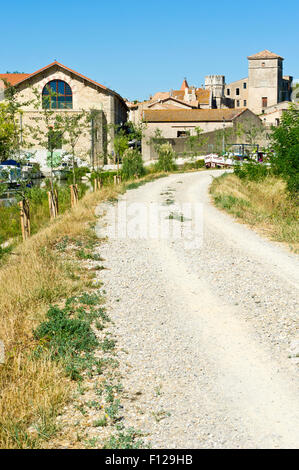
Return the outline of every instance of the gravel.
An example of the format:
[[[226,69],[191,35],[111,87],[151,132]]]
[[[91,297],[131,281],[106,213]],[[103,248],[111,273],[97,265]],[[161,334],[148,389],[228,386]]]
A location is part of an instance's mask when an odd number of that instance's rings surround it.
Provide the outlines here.
[[[100,237],[108,235],[108,239],[99,247],[105,269],[97,274],[107,294],[107,308],[114,323],[112,331],[117,340],[120,371],[126,394],[123,404],[124,424],[143,431],[145,444],[153,448],[296,448],[299,443],[298,354],[298,256],[290,253],[282,246],[268,241],[215,208],[209,201],[208,186],[216,172],[211,171],[168,176],[128,192],[119,199],[128,203],[158,203],[163,205],[166,214],[183,212],[180,204],[187,202],[203,204],[203,244],[198,247],[187,247],[185,239],[134,239],[109,236],[115,220],[116,206],[108,203],[99,207],[98,212],[105,215],[99,219],[97,230]],[[179,231],[189,223],[188,212],[183,223],[178,216],[171,221]],[[173,204],[164,204],[171,197]]]

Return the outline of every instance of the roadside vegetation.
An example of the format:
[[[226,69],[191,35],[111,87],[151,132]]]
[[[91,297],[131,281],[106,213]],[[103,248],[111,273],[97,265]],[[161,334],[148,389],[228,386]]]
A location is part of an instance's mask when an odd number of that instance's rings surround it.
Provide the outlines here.
[[[94,272],[103,268],[101,256],[94,251],[101,244],[94,231],[96,221],[95,208],[102,201],[116,199],[118,193],[126,189],[124,184],[104,187],[99,191],[86,194],[74,209],[68,210],[27,240],[13,248],[13,252],[5,255],[5,262],[0,269],[0,282],[3,287],[0,292],[0,323],[1,339],[5,347],[5,361],[0,367],[0,448],[33,448],[44,447],[61,431],[57,426],[57,416],[83,382],[84,377],[96,375],[103,381],[103,373],[110,377],[107,369],[115,367],[112,357],[107,357],[115,347],[113,339],[104,332],[109,322],[103,305],[104,299],[99,285],[94,283]],[[110,443],[128,448],[136,446],[139,434],[133,430],[124,430],[117,421],[119,403],[108,395],[107,404],[96,426],[118,425]],[[103,442],[93,442],[98,447],[108,445],[110,436]],[[83,448],[90,445],[85,438],[81,436]],[[103,357],[94,356],[95,350],[102,350]],[[100,341],[95,331],[100,331],[104,335]],[[94,263],[92,269],[87,268],[90,262]],[[152,179],[151,175],[144,180]]]
[[[280,126],[274,128],[271,137],[271,150],[268,157],[271,166],[262,165],[254,161],[250,161],[242,165],[235,165],[234,174],[225,174],[213,181],[210,190],[216,205],[253,227],[275,241],[283,242],[289,245],[290,249],[299,252],[299,120],[298,110],[292,105],[289,110],[284,113]]]
[[[290,197],[286,188],[286,182],[281,178],[269,176],[261,181],[254,181],[240,178],[235,174],[226,174],[214,179],[210,188],[211,194],[217,207],[226,211],[234,216],[239,220],[247,224],[272,240],[285,243],[295,252],[299,252],[299,208],[295,201]]]

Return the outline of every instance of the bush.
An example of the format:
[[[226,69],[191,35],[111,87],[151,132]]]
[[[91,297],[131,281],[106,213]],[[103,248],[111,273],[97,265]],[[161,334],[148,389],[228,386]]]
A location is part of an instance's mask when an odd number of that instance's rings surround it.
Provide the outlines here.
[[[141,177],[145,174],[145,170],[143,164],[142,155],[138,150],[130,148],[125,151],[123,157],[122,169],[121,173],[124,180]]]
[[[187,170],[198,169],[203,168],[205,165],[205,161],[202,159],[198,160],[189,162],[185,162],[183,166],[183,170]]]
[[[273,155],[271,159],[271,165],[275,174],[281,176],[286,180],[288,189],[293,196],[298,196],[298,183],[299,163],[299,110],[292,104],[289,109],[283,113],[281,123],[279,126],[272,129],[272,147],[275,153]]]
[[[168,172],[176,169],[176,166],[174,161],[175,157],[175,154],[172,147],[170,143],[164,143],[159,146],[157,150],[159,158],[158,157],[157,168],[158,170]]]
[[[247,179],[250,181],[261,181],[263,180],[267,177],[268,173],[268,169],[265,165],[252,161],[247,162],[249,163],[243,163],[245,164],[241,165],[237,163],[234,168],[234,173],[241,179]]]

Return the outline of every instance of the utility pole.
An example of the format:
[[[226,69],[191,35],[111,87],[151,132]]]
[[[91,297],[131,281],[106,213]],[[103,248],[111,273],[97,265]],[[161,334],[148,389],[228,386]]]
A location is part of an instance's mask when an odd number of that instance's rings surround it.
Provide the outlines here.
[[[222,152],[224,156],[225,150],[225,119],[223,116],[223,132],[222,147]]]

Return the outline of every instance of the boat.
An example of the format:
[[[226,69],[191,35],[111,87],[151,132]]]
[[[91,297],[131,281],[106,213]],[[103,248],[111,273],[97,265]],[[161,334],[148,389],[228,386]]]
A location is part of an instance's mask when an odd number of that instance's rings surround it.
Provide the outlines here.
[[[15,185],[19,184],[22,178],[21,165],[14,160],[7,160],[1,163],[0,164],[0,183],[3,184]]]

